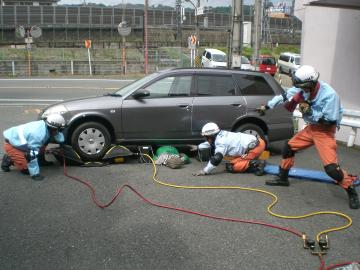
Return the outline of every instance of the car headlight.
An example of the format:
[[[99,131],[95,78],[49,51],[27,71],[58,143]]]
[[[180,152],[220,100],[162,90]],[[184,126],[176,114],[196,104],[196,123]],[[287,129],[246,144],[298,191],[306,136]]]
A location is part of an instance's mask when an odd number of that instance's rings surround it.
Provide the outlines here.
[[[41,118],[45,119],[48,115],[53,114],[63,114],[69,111],[67,109],[64,105],[60,104],[59,105],[55,105],[48,108],[42,113]]]

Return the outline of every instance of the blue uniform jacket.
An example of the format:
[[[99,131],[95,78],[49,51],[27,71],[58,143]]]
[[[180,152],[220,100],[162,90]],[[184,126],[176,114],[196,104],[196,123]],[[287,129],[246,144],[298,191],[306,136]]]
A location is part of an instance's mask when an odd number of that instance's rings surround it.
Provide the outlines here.
[[[291,100],[292,97],[299,92],[302,91],[306,101],[307,99],[311,107],[311,114],[303,114],[303,118],[306,123],[315,124],[322,118],[327,121],[336,121],[337,126],[339,126],[342,118],[343,112],[343,108],[340,102],[340,98],[332,87],[323,81],[319,81],[320,87],[317,94],[313,100],[309,101],[309,93],[305,93],[304,91],[299,88],[294,87],[290,88],[285,92],[286,96],[286,100],[283,95],[276,96],[267,103],[270,108],[273,108],[280,104],[284,103],[287,100]]]
[[[257,141],[257,139],[254,135],[237,132],[238,133],[221,130],[216,137],[214,144],[215,148],[214,154],[220,153],[224,156],[241,156],[247,153],[250,143],[253,143]],[[204,173],[209,174],[215,167],[210,160],[204,169]],[[203,142],[197,148],[202,149],[210,148],[212,146],[207,142]]]
[[[9,128],[3,132],[4,138],[8,140],[11,145],[20,150],[25,152],[29,152],[35,157],[38,155],[40,148],[49,142],[50,137],[50,133],[44,120],[40,120],[31,122],[21,125]],[[39,174],[39,167],[37,158],[33,158],[28,164],[28,167],[30,175],[34,175]],[[64,135],[60,132],[54,136],[56,142],[60,143],[64,142]]]

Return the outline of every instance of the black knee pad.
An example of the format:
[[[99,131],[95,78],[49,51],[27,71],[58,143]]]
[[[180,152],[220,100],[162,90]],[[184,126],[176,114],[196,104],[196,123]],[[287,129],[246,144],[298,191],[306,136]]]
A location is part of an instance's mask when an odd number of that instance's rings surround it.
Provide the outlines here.
[[[294,156],[295,155],[295,151],[291,150],[291,148],[289,144],[287,143],[290,141],[286,141],[283,147],[282,151],[282,155],[283,159],[286,159]]]
[[[325,172],[332,178],[338,182],[341,182],[343,180],[344,176],[344,175],[339,165],[335,163],[331,163],[331,164],[324,166]]]

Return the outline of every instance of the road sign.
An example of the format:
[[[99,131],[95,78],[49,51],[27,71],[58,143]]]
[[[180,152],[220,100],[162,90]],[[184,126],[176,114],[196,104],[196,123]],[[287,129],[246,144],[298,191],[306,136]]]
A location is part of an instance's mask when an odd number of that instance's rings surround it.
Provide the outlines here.
[[[197,7],[196,10],[196,16],[204,15],[204,7]]]
[[[36,26],[32,26],[30,30],[30,33],[31,37],[38,38],[42,35],[42,31],[41,28],[35,25]]]
[[[92,41],[88,39],[86,40],[85,41],[85,46],[87,49],[91,48],[92,44]]]
[[[22,38],[26,37],[25,36],[25,29],[24,27],[19,25],[18,27],[17,25],[15,32],[16,32],[16,36]]]
[[[118,31],[121,36],[128,36],[131,32],[131,27],[129,27],[127,22],[125,21],[121,22],[118,26]]]
[[[196,43],[197,39],[195,35],[192,35],[188,37],[188,48],[191,49],[196,49]]]

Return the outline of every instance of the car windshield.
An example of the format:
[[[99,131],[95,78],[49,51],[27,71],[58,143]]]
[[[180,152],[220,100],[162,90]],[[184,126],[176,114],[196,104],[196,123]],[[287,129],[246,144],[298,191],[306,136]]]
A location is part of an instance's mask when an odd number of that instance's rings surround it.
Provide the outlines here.
[[[114,93],[114,95],[121,96],[125,96],[129,93],[137,89],[142,85],[150,81],[159,74],[156,72],[152,74],[135,81],[130,84],[125,86],[119,90]]]
[[[247,57],[243,56],[241,58],[241,63],[244,64],[249,64],[250,63]]]
[[[295,57],[295,63],[296,65],[300,65],[300,57]]]
[[[217,62],[226,62],[226,55],[218,54],[213,54],[213,60]]]
[[[274,58],[270,57],[266,58],[263,58],[262,63],[262,64],[267,65],[275,65],[276,63]]]

